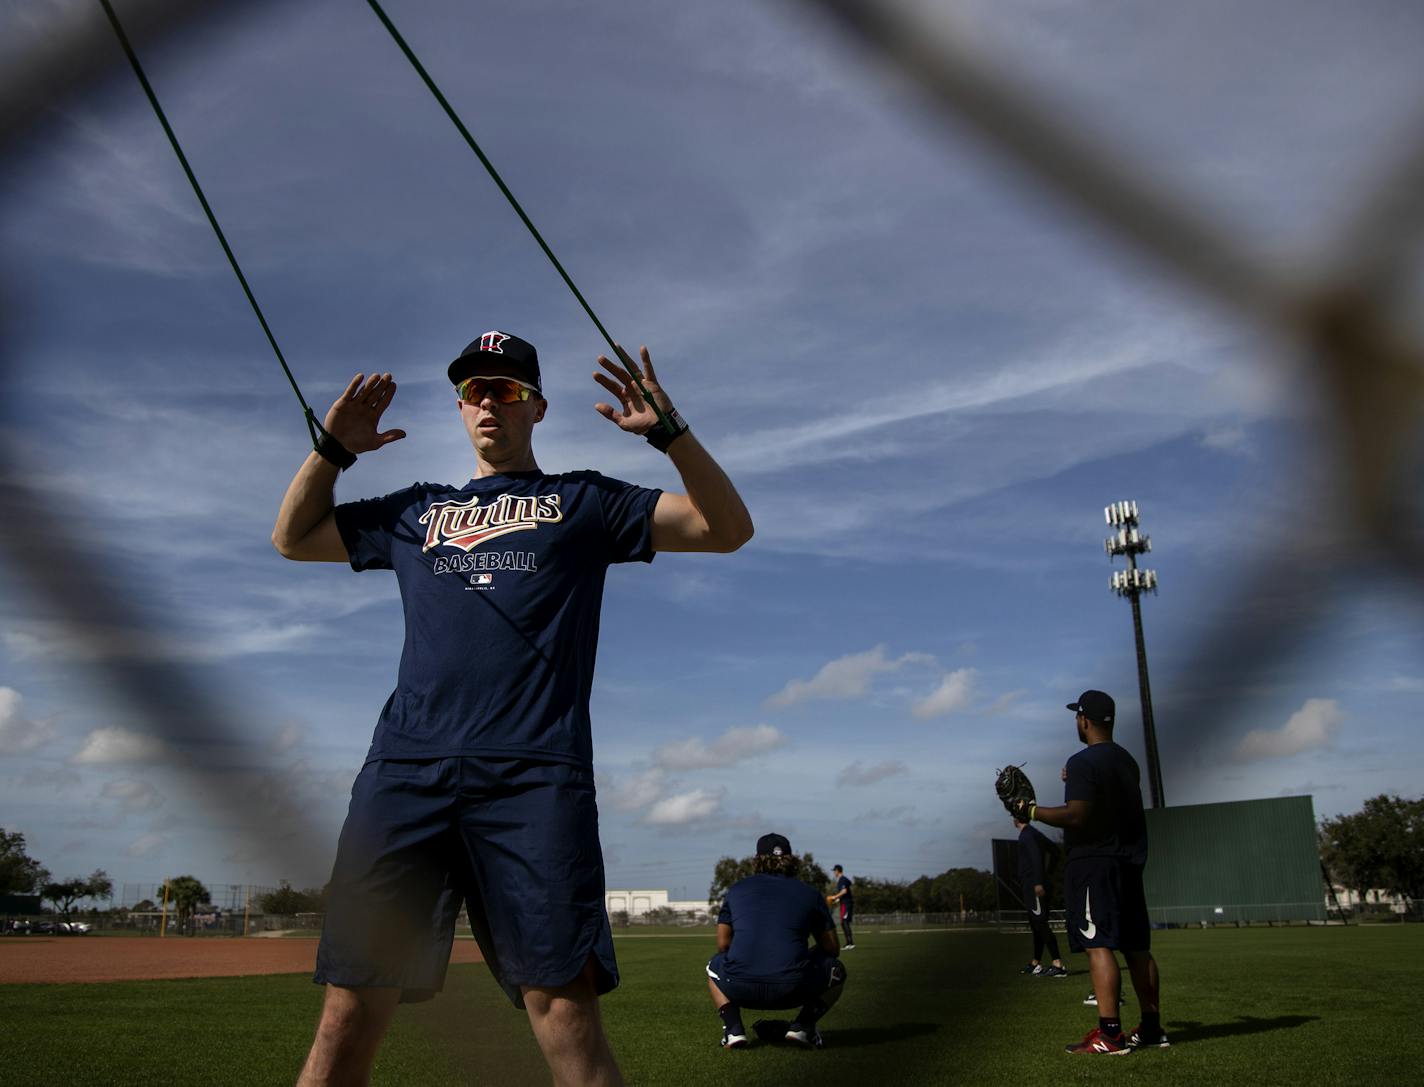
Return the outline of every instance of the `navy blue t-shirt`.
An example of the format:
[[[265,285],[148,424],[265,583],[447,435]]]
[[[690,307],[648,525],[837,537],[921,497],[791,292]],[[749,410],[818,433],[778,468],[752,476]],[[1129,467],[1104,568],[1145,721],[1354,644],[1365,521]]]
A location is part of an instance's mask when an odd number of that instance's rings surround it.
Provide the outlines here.
[[[768,874],[758,874],[739,881],[726,892],[717,920],[734,928],[732,944],[723,961],[736,978],[763,981],[785,981],[799,979],[809,957],[807,940],[835,928],[821,893],[799,879]]]
[[[1045,885],[1045,858],[1057,851],[1058,847],[1052,840],[1029,824],[1021,830],[1019,836],[1018,865],[1021,884],[1030,891],[1037,885]]]
[[[849,907],[853,902],[853,885],[851,880],[843,874],[837,879],[836,888],[837,893],[843,890],[846,892],[840,901]]]
[[[1084,857],[1115,857],[1137,864],[1145,864],[1147,857],[1147,834],[1141,795],[1139,767],[1130,753],[1116,743],[1109,741],[1088,746],[1070,758],[1066,765],[1065,801],[1084,800],[1091,804],[1088,825],[1077,829],[1064,829],[1064,843],[1069,860]]]
[[[613,563],[652,560],[651,515],[660,493],[586,471],[554,475],[531,471],[475,478],[462,487],[421,483],[386,496],[336,506],[336,522],[354,570],[393,569],[404,602],[405,638],[397,685],[381,713],[367,758],[435,758],[459,756],[531,757],[592,766],[589,705],[606,568]]]

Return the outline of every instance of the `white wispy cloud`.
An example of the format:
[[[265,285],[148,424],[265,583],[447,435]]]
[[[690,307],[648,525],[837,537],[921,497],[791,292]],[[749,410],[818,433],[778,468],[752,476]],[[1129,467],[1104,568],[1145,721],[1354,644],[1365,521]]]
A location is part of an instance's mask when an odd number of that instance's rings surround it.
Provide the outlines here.
[[[934,657],[924,653],[910,652],[894,659],[887,658],[885,645],[879,645],[870,650],[841,657],[827,663],[809,680],[794,679],[764,702],[768,707],[785,707],[812,700],[848,700],[864,697],[875,675],[897,671],[908,663],[933,663]]]
[[[311,622],[294,622],[278,626],[258,625],[243,629],[228,627],[179,635],[137,627],[106,626],[47,620],[19,621],[0,635],[4,647],[18,659],[89,661],[100,660],[207,663],[231,658],[284,651],[312,645],[323,628]]]
[[[859,759],[847,766],[837,774],[836,783],[840,786],[862,786],[872,784],[893,776],[909,773],[909,766],[899,759],[882,761],[871,765],[863,765]]]
[[[652,805],[642,821],[650,826],[679,826],[708,820],[720,814],[726,789],[697,788],[692,790],[663,798]]]
[[[47,792],[68,789],[80,784],[83,779],[80,774],[67,766],[37,766],[5,779],[9,784],[21,788],[43,789]]]
[[[105,784],[101,791],[101,796],[116,803],[123,813],[136,813],[153,810],[162,806],[165,800],[162,794],[149,782],[133,779],[118,779]]]
[[[12,755],[29,753],[43,746],[54,737],[54,729],[51,723],[34,721],[23,713],[23,698],[19,692],[10,687],[0,687],[0,754]]]
[[[621,811],[635,811],[648,807],[664,795],[668,787],[667,771],[659,767],[652,767],[624,778],[601,775],[597,785],[600,802],[607,802],[613,809]]]
[[[1258,729],[1249,731],[1236,746],[1236,757],[1242,760],[1257,760],[1286,757],[1325,746],[1329,743],[1333,732],[1344,721],[1344,715],[1335,699],[1309,699],[1278,729]]]
[[[775,727],[763,724],[753,726],[730,728],[709,745],[697,736],[658,748],[653,754],[653,761],[658,766],[672,771],[728,767],[738,762],[781,747],[787,743],[787,737]]]
[[[870,809],[857,815],[857,822],[894,822],[907,827],[915,827],[921,825],[923,821],[918,817],[913,806],[905,805],[899,805],[887,808]]]
[[[927,719],[959,712],[967,708],[972,700],[977,671],[972,668],[961,668],[946,674],[937,688],[926,697],[915,702],[911,709],[913,716],[919,719]]]
[[[166,832],[153,831],[142,835],[130,843],[125,850],[127,856],[134,859],[145,859],[155,857],[164,851],[172,840],[172,835]]]
[[[1242,456],[1247,456],[1254,452],[1249,435],[1245,427],[1239,424],[1223,423],[1209,426],[1201,438],[1201,445],[1218,452]]]
[[[153,764],[167,761],[171,753],[167,747],[159,738],[120,727],[101,727],[90,731],[78,751],[69,758],[71,763],[85,765],[101,765],[130,763]]]
[[[1006,692],[998,696],[987,706],[982,711],[985,716],[997,716],[1006,712],[1026,694],[1025,690],[1019,689]]]
[[[301,743],[304,736],[304,728],[295,722],[288,722],[280,728],[273,738],[269,749],[275,754],[285,754]]]

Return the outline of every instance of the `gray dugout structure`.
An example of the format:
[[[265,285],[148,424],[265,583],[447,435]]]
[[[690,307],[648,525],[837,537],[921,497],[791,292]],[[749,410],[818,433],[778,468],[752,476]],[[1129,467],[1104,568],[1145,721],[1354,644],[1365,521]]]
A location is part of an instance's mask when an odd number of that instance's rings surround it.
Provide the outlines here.
[[[1311,796],[1289,797],[1148,809],[1149,860],[1143,876],[1151,921],[1163,925],[1236,924],[1326,920],[1325,890]],[[1016,917],[1023,908],[1017,881],[1017,840],[995,839],[992,844],[1001,919]]]
[[[1153,922],[1172,924],[1326,921],[1325,891],[1311,796],[1290,797],[1147,809],[1149,858],[1144,877],[1149,912]]]

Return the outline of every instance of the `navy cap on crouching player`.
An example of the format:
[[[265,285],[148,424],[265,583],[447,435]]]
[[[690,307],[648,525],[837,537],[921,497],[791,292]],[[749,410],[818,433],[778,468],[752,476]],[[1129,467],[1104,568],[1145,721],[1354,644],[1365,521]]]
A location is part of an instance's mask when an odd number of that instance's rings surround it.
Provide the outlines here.
[[[1150,926],[1141,877],[1147,860],[1147,838],[1138,767],[1131,755],[1113,741],[1115,702],[1103,691],[1088,690],[1066,708],[1074,712],[1077,737],[1087,746],[1069,759],[1065,768],[1065,805],[1031,808],[1030,818],[1064,829],[1065,866],[1064,875],[1065,909],[1070,949],[1088,953],[1099,1016],[1099,1026],[1067,1049],[1072,1054],[1123,1055],[1136,1048],[1168,1046],[1160,1021],[1158,967],[1150,952]],[[1124,1033],[1118,1017],[1122,975],[1113,950],[1124,953],[1142,1009],[1142,1023],[1129,1035]]]
[[[548,411],[537,352],[527,340],[495,329],[474,340],[446,369],[475,459],[473,477],[463,485],[419,484],[383,497],[335,505],[338,473],[406,434],[379,426],[397,391],[391,374],[356,375],[326,415],[323,447],[307,456],[285,495],[271,539],[290,560],[349,562],[355,570],[393,570],[401,592],[407,629],[396,688],[381,712],[338,847],[315,980],[327,984],[323,1014],[300,1084],[364,1081],[397,1002],[428,998],[441,988],[457,913],[464,902],[486,962],[515,1005],[524,1007],[556,1082],[620,1082],[600,1024],[597,997],[618,983],[605,906],[591,759],[589,701],[606,567],[614,563],[651,560],[658,551],[735,551],[752,536],[751,518],[729,479],[676,413],[643,347],[640,366],[619,348],[619,363],[600,356],[596,382],[618,402],[594,405],[599,414],[669,455],[686,493],[641,488],[588,471],[547,475],[537,465],[531,436]]]

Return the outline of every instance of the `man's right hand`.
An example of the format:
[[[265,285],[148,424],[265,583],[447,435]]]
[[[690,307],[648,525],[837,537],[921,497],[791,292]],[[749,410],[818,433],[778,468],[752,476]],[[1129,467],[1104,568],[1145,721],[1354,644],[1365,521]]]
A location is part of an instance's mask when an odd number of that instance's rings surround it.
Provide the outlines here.
[[[359,454],[375,450],[405,437],[405,430],[393,429],[382,432],[378,430],[381,416],[392,401],[396,391],[396,385],[390,373],[366,375],[358,373],[328,411],[324,424],[325,429],[352,454]]]

